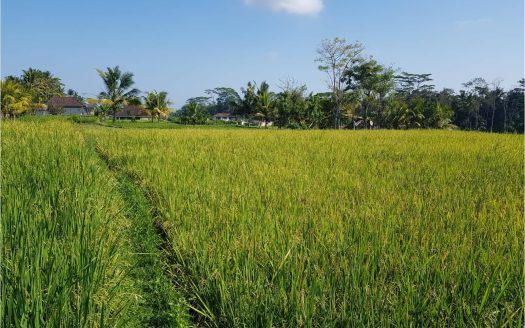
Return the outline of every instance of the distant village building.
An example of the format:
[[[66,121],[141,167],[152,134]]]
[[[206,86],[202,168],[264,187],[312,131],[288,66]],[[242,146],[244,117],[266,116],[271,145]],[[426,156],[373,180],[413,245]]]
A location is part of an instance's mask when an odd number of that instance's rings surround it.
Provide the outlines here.
[[[238,124],[242,126],[247,126],[245,125],[249,126],[250,125],[250,121],[248,119],[240,117],[240,118],[237,119]]]
[[[273,125],[273,122],[269,121],[268,122],[255,119],[250,119],[239,116],[236,116],[232,114],[223,112],[221,112],[214,115],[213,114],[213,119],[217,121],[228,122],[235,122],[239,125],[244,126],[251,126],[268,127]]]
[[[85,112],[86,110],[87,115],[94,115],[95,113],[96,105],[94,104],[85,103],[84,106]]]
[[[255,124],[260,127],[268,127],[273,126],[273,122],[271,121],[265,121],[257,120],[253,120],[252,123]]]
[[[120,119],[125,120],[123,119],[138,120],[143,120],[151,118],[151,117],[141,106],[137,105],[128,105],[123,107],[123,109],[117,112],[116,111],[115,117],[116,119]]]
[[[236,117],[233,115],[229,113],[219,112],[221,113],[217,113],[213,116],[215,120],[227,122],[234,121],[236,120]]]
[[[35,108],[33,108],[33,110],[34,114],[38,116],[50,115],[48,114],[50,114],[47,108],[47,105],[44,106]]]
[[[74,115],[88,115],[88,112],[86,112],[84,105],[80,100],[75,97],[69,96],[53,96],[47,103],[47,113],[53,114]],[[46,115],[46,111],[42,109],[35,112],[38,115]]]

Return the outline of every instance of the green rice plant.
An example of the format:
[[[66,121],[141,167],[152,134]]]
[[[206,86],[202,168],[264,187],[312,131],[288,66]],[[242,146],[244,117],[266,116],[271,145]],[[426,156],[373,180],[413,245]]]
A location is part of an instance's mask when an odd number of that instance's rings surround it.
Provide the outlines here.
[[[127,249],[119,231],[126,228],[127,222],[121,214],[122,202],[116,189],[115,181],[93,151],[87,145],[82,134],[73,125],[62,120],[47,120],[43,122],[2,122],[1,213],[1,292],[0,315],[2,327],[93,327],[133,325],[134,319],[126,314],[135,302],[134,288],[126,274],[129,269]]]
[[[95,116],[86,116],[74,115],[68,117],[72,122],[80,124],[94,124],[98,122],[99,120],[99,118]]]
[[[248,128],[246,127],[235,125],[235,121],[231,124],[227,124],[216,122],[213,124],[200,125],[194,126],[175,123],[171,121],[159,121],[141,120],[137,121],[125,120],[118,120],[114,122],[110,120],[107,120],[96,123],[98,124],[107,127],[123,128],[142,129],[217,129],[221,128],[224,129],[229,129]],[[90,123],[89,121],[84,123]]]
[[[523,326],[523,141],[522,136],[443,131],[341,131],[182,130],[85,129],[112,163],[136,178],[150,193],[171,241],[177,284],[185,294],[198,324],[229,327],[301,327],[391,326]]]

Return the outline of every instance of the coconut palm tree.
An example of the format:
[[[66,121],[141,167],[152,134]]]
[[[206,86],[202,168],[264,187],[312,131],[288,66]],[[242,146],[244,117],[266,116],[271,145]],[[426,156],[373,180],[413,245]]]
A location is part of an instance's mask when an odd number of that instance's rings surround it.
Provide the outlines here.
[[[18,83],[14,81],[10,80],[2,81],[0,83],[1,112],[4,117],[8,117],[13,118],[17,116],[15,115],[21,114],[29,110],[32,104],[31,100],[31,96],[28,90]]]
[[[160,92],[154,91],[148,93],[144,98],[144,108],[151,116],[152,121],[156,117],[159,121],[160,117],[166,118],[170,110],[169,104],[173,104],[167,98],[167,92],[163,91]]]
[[[15,80],[26,88],[31,94],[33,103],[43,105],[53,96],[61,96],[64,92],[64,86],[59,78],[55,76],[48,71],[43,71],[38,69],[31,68],[22,71],[22,75]]]
[[[273,101],[272,96],[269,91],[269,86],[267,82],[262,82],[257,92],[256,99],[256,103],[257,113],[254,115],[259,118],[264,122],[264,126],[267,127],[268,123],[273,119],[275,113],[275,109]]]
[[[108,112],[112,115],[114,122],[116,117],[116,113],[123,108],[126,103],[136,101],[139,90],[132,87],[134,83],[133,78],[133,74],[130,72],[121,72],[118,65],[113,68],[107,67],[107,71],[103,71],[97,68],[98,75],[103,79],[105,90],[99,94],[99,98],[109,100]]]

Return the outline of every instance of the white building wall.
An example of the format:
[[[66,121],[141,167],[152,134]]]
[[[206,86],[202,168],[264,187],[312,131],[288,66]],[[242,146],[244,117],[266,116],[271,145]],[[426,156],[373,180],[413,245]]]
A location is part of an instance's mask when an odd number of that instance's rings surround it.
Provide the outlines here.
[[[84,115],[86,114],[83,108],[73,107],[64,107],[63,110],[64,110],[63,114],[66,115]]]

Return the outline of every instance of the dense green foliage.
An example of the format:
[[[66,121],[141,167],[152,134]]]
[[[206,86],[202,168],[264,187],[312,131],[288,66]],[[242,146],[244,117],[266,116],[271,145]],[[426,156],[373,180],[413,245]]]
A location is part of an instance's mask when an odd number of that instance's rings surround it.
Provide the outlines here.
[[[208,100],[208,110],[211,115],[221,112],[233,112],[241,100],[239,94],[232,88],[222,87],[218,87],[210,90],[206,90],[206,94],[210,95],[207,100]]]
[[[46,103],[51,97],[63,95],[64,93],[63,82],[62,84],[61,79],[55,76],[50,72],[32,68],[28,68],[27,70],[23,70],[21,76],[10,76],[6,77],[6,80],[18,83],[24,87],[28,92],[32,99],[32,103],[36,105],[41,105]]]
[[[307,94],[307,87],[292,80],[282,81],[279,92],[272,91],[268,83],[249,82],[240,94],[233,88],[219,87],[205,91],[206,95],[188,99],[181,109],[170,114],[170,102],[167,92],[149,92],[142,99],[138,97],[139,91],[133,88],[133,73],[121,72],[118,66],[97,71],[104,84],[104,91],[100,93],[98,99],[88,98],[87,103],[94,107],[95,114],[103,120],[109,113],[115,121],[115,114],[127,104],[139,105],[153,118],[166,118],[179,123],[191,125],[206,124],[216,113],[229,113],[239,125],[275,126],[296,129],[328,128],[367,129],[408,129],[421,128],[474,130],[478,131],[524,133],[524,110],[525,80],[519,80],[517,86],[507,91],[500,87],[500,80],[488,84],[483,78],[476,78],[463,84],[464,88],[457,93],[451,89],[435,90],[431,74],[398,73],[391,67],[386,67],[370,56],[366,55],[364,46],[360,43],[349,43],[344,39],[323,40],[317,52],[318,68],[327,74],[328,92]],[[53,95],[63,94],[63,86],[59,79],[50,73],[30,68],[19,77],[6,77],[8,83],[2,84],[9,101],[2,100],[2,113],[8,117],[15,117],[43,104]],[[82,99],[77,92],[70,89],[66,94]]]
[[[439,322],[443,325],[522,326],[523,296],[522,282],[523,276],[523,144],[522,137],[459,132],[419,131],[408,132],[380,131],[361,132],[226,130],[94,130],[90,132],[111,162],[139,179],[144,186],[155,194],[154,200],[169,236],[175,256],[176,279],[202,323],[225,326],[361,326],[401,325],[428,326]]]
[[[231,113],[245,120],[253,120],[264,123],[271,122],[280,127],[289,128],[334,128],[369,129],[376,128],[399,129],[424,128],[445,128],[497,132],[512,132],[523,133],[524,107],[524,80],[519,81],[517,87],[505,92],[496,81],[490,84],[481,78],[477,78],[464,84],[464,89],[456,93],[450,89],[436,90],[433,84],[431,74],[415,74],[404,72],[397,74],[393,68],[383,66],[374,59],[365,55],[363,44],[357,43],[347,43],[344,39],[336,38],[332,40],[324,40],[318,51],[319,69],[327,73],[329,93],[307,94],[307,86],[292,81],[286,81],[280,85],[280,92],[271,92],[269,84],[263,81],[259,86],[254,82],[249,82],[246,87],[241,89],[241,96],[233,89],[223,87],[205,91],[209,96],[191,98],[177,115],[186,118],[179,122],[190,124],[203,124],[209,116],[219,112]],[[198,111],[198,120],[187,117],[197,117]]]
[[[517,87],[508,91],[503,90],[497,83],[489,84],[484,80],[480,78],[476,78],[464,84],[466,90],[461,90],[458,95],[447,97],[452,91],[443,90],[438,96],[444,98],[451,106],[454,112],[454,124],[463,129],[468,130],[472,130],[504,132],[524,132],[524,97],[525,79],[520,80]]]
[[[178,123],[195,125],[200,124],[204,124],[207,122],[209,113],[206,108],[203,104],[203,102],[195,99],[191,99],[180,109],[182,110],[177,111],[174,117]]]
[[[4,81],[0,81],[0,88],[1,108],[3,117],[15,117],[20,115],[26,112],[30,107],[32,103],[31,97],[29,93],[25,87],[21,84],[15,81],[11,80]]]

